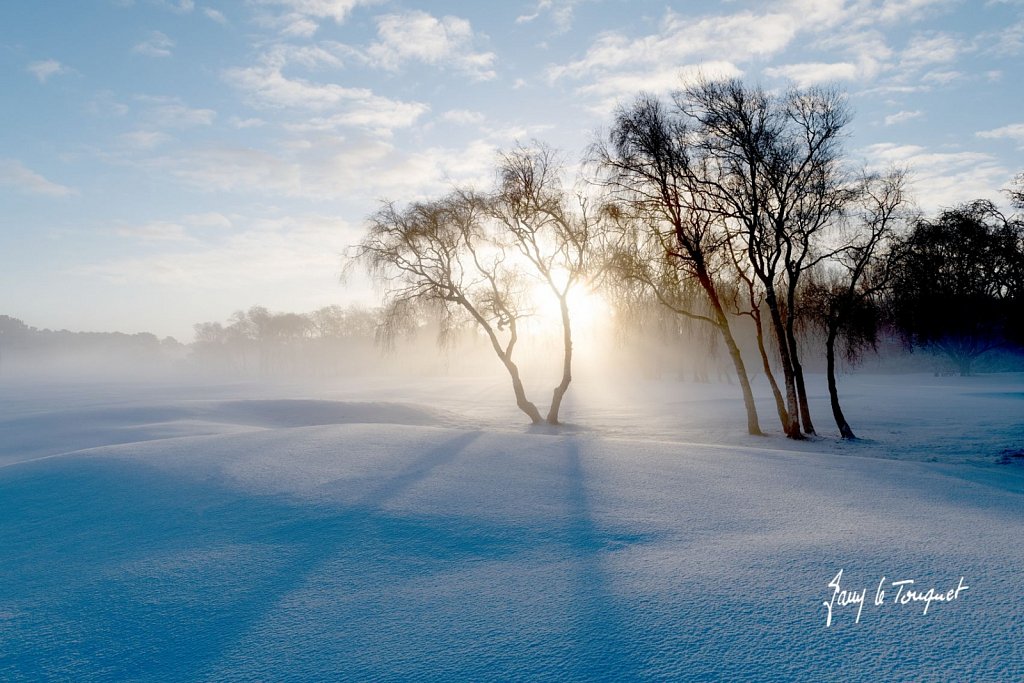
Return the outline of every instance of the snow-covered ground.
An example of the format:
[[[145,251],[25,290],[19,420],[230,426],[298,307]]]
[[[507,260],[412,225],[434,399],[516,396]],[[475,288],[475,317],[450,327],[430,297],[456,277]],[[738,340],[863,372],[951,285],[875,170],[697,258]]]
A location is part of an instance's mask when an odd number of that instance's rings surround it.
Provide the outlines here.
[[[505,381],[467,378],[365,379],[310,385],[0,382],[0,680],[805,680],[1024,681],[1024,459],[1011,455],[1024,449],[1024,375],[958,377],[853,375],[841,379],[847,414],[861,442],[836,440],[820,377],[811,386],[820,437],[796,444],[779,436],[769,401],[758,404],[768,437],[747,437],[735,386],[585,377],[571,388],[562,429],[527,427],[513,405]],[[899,604],[896,593],[930,588],[953,600]],[[866,595],[860,613],[830,586],[841,569],[840,589]]]

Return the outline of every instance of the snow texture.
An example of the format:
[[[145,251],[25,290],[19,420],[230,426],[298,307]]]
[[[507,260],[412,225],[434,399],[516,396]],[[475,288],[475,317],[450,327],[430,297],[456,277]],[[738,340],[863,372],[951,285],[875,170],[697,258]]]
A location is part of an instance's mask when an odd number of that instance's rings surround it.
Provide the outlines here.
[[[455,379],[312,388],[292,386],[8,385],[0,390],[0,680],[374,681],[607,680],[1024,681],[1024,490],[1021,459],[1004,455],[1024,446],[1024,377],[1005,375],[984,378],[844,377],[849,418],[867,439],[847,445],[828,435],[802,443],[744,436],[735,388],[654,381],[633,387],[573,387],[565,429],[521,427],[504,384]],[[881,578],[945,592],[963,582],[969,587],[951,602],[893,604],[891,587],[882,606],[871,603]],[[826,627],[829,585],[841,568],[843,589],[867,591],[864,609],[836,604]],[[814,408],[825,434],[828,415],[819,389]],[[762,403],[762,421],[770,425],[771,404]]]

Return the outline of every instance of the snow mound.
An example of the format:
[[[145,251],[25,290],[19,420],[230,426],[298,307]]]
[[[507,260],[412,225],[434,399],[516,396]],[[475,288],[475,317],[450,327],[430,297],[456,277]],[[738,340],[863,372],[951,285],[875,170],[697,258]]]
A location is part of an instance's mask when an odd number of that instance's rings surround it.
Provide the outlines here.
[[[382,401],[368,402],[297,399],[252,399],[248,400],[187,401],[147,404],[119,404],[36,411],[0,420],[0,431],[6,435],[0,445],[0,465],[115,444],[127,444],[208,434],[230,434],[257,429],[294,428],[321,425],[360,423],[410,425],[430,425],[451,424],[455,419],[444,411],[408,404]]]

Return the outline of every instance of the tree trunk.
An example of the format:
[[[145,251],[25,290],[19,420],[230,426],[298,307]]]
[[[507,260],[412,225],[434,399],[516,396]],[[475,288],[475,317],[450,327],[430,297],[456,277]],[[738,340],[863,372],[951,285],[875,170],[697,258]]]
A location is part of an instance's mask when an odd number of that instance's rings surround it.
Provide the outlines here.
[[[794,373],[784,324],[782,320],[773,285],[770,281],[763,281],[765,288],[765,302],[769,309],[774,332],[779,346],[780,358],[782,365],[786,390],[787,423],[783,426],[787,437],[794,439],[802,439],[803,435],[800,430],[799,416]]]
[[[562,400],[571,382],[571,371],[573,350],[571,328],[571,322],[567,302],[565,296],[560,296],[559,299],[563,331],[563,370],[561,382],[554,388],[552,402],[546,420],[551,425],[559,424],[558,416]]]
[[[835,371],[835,343],[838,331],[838,324],[830,319],[826,344],[827,372],[828,387],[833,415],[842,438],[852,440],[856,438],[843,413],[839,401]]]
[[[802,368],[799,362],[794,339],[791,343],[791,349],[793,353],[793,359],[794,375],[801,418],[804,434],[815,434],[815,430],[811,419],[808,401]]]
[[[763,366],[764,373],[770,385],[772,391],[781,425],[785,429],[789,421],[789,417],[785,405],[784,399],[771,369],[769,358],[764,343],[763,326],[759,310],[755,306],[752,310],[751,316],[754,320],[756,333],[756,339]]]
[[[515,329],[513,320],[512,327],[512,339],[509,343],[508,349],[503,348],[493,329],[487,321],[465,298],[457,300],[472,316],[487,334],[493,349],[500,359],[510,375],[518,408],[528,416],[533,424],[540,424],[543,420],[535,404],[528,400],[520,376],[518,366],[512,361],[511,352],[515,344]]]
[[[505,354],[500,354],[502,361],[510,375],[516,400],[517,407],[530,418],[533,424],[539,424],[543,421],[538,409],[527,397],[522,383],[517,365],[509,358]]]
[[[705,291],[713,307],[718,324],[717,325],[732,359],[742,390],[748,425],[748,434],[755,435],[762,435],[763,433],[760,429],[756,408],[749,380],[741,354],[732,334],[727,317],[710,276],[705,272],[698,272],[698,279]]]
[[[795,305],[794,298],[791,294],[787,313],[786,330],[789,352],[791,357],[798,402],[804,434],[816,434],[811,418],[802,367],[799,361],[798,346],[794,330],[795,320]]]

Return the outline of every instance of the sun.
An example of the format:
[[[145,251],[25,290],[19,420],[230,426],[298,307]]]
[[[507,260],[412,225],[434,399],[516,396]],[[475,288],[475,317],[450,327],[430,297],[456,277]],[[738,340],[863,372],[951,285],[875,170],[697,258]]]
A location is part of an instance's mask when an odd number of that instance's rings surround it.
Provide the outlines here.
[[[603,297],[584,280],[576,281],[570,288],[567,297],[567,301],[571,323],[574,334],[591,332],[608,323],[612,310]],[[529,289],[529,296],[533,307],[535,324],[545,331],[561,333],[561,315],[558,299],[546,283],[537,283]]]

